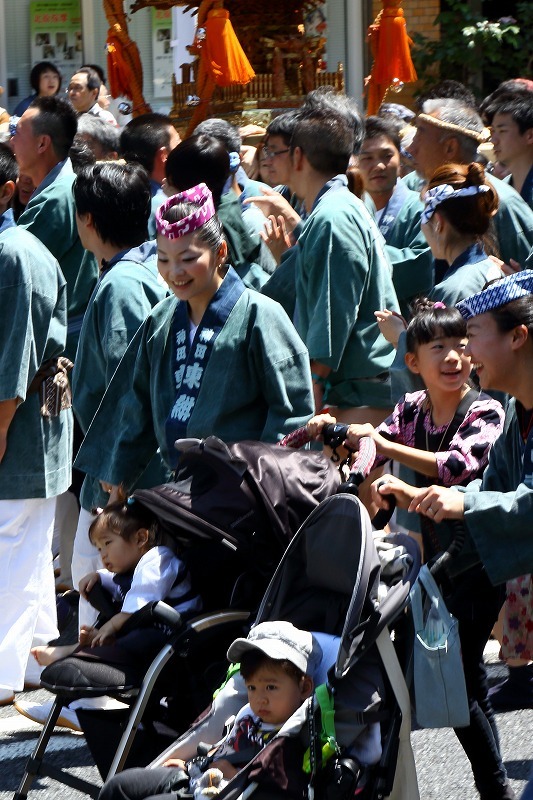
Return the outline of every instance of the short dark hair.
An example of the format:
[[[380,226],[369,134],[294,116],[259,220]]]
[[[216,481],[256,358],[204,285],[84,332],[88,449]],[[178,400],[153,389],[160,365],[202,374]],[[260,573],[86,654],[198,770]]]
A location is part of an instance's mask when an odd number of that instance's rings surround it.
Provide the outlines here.
[[[324,86],[309,92],[302,107],[301,112],[310,109],[321,109],[327,112],[332,111],[344,117],[353,134],[352,154],[358,154],[364,137],[364,129],[365,123],[355,100],[343,94],[337,93],[332,87]]]
[[[59,160],[63,160],[67,158],[77,130],[77,114],[68,100],[62,97],[54,96],[50,97],[36,97],[29,106],[38,110],[39,114],[32,118],[32,128],[34,135],[49,135],[51,140],[54,151]]]
[[[194,135],[205,135],[215,139],[221,142],[229,153],[234,152],[239,153],[242,145],[242,139],[237,128],[225,120],[220,118],[211,118],[203,121],[197,125],[194,131]]]
[[[406,351],[415,354],[420,345],[429,343],[439,337],[466,337],[466,322],[455,307],[435,307],[434,302],[426,298],[421,297],[416,299],[411,305],[413,316],[407,328],[406,335]]]
[[[148,175],[140,164],[120,164],[116,162],[99,162],[80,171],[75,180],[73,190],[78,215],[91,214],[96,232],[103,242],[108,242],[119,247],[135,247],[147,240],[147,225],[151,210],[151,193]]]
[[[416,97],[415,102],[418,109],[422,110],[423,105],[427,100],[436,99],[452,99],[460,101],[465,105],[477,108],[477,102],[474,93],[461,82],[451,79],[446,79],[434,85],[427,90]]]
[[[520,94],[526,91],[530,91],[529,85],[531,82],[524,79],[512,79],[503,82],[497,86],[497,88],[483,99],[480,105],[480,113],[485,121],[486,109],[502,96],[507,95],[511,95],[516,93]]]
[[[5,143],[0,143],[0,188],[8,181],[16,182],[19,173],[17,161],[13,151],[9,145]]]
[[[168,116],[155,112],[141,115],[131,120],[123,129],[120,135],[120,154],[128,162],[136,162],[142,165],[149,174],[153,172],[156,153],[161,147],[170,148],[170,129],[173,123]]]
[[[331,176],[346,172],[353,149],[353,129],[348,123],[346,117],[338,113],[332,108],[303,108],[300,113],[291,141],[291,152],[298,146],[303,151],[312,168],[321,174]]]
[[[510,93],[505,93],[498,96],[487,106],[484,109],[484,118],[487,124],[492,125],[495,114],[505,114],[510,116],[519,128],[520,134],[524,134],[529,129],[533,128],[533,92],[526,89]]]
[[[298,112],[296,109],[281,114],[271,120],[266,130],[266,138],[272,135],[281,137],[286,145],[289,146],[291,141],[292,135],[298,119]]]
[[[46,72],[54,72],[59,79],[59,83],[58,92],[61,87],[62,75],[56,65],[49,61],[43,61],[35,64],[30,73],[30,84],[35,93],[39,94],[39,85],[41,76]]]
[[[100,90],[102,82],[97,71],[91,67],[85,66],[77,70],[74,74],[83,74],[87,75],[87,88],[92,91],[96,89]]]
[[[103,69],[100,65],[96,64],[83,64],[81,69],[87,68],[91,69],[96,72],[102,84],[105,84],[106,82],[105,74]]]
[[[97,161],[94,153],[87,142],[76,133],[72,146],[69,151],[69,155],[74,173],[77,174],[83,169],[92,165]]]
[[[365,132],[364,141],[373,139],[379,136],[385,136],[391,141],[399,152],[401,148],[401,139],[400,132],[403,126],[390,118],[377,116],[368,116],[365,121]]]
[[[133,498],[129,498],[124,502],[120,501],[109,504],[96,516],[89,528],[89,537],[92,542],[92,536],[100,526],[104,526],[128,542],[139,529],[147,529],[149,533],[147,544],[150,548],[157,545],[161,538],[161,531],[156,518],[153,513]]]
[[[282,660],[272,659],[260,650],[250,650],[243,653],[240,663],[240,672],[245,681],[250,680],[257,671],[264,666],[274,666],[298,683],[305,677],[305,673],[303,672],[290,661],[286,659]]]
[[[218,139],[204,134],[194,134],[172,150],[165,164],[165,171],[167,179],[178,191],[183,191],[204,182],[212,193],[215,206],[218,208],[224,186],[230,174],[230,164],[228,150]]]

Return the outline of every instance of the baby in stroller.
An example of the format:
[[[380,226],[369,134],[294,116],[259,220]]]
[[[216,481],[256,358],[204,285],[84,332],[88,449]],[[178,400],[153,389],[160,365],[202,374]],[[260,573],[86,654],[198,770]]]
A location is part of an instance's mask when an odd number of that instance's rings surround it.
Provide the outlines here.
[[[117,502],[109,505],[98,514],[90,527],[89,536],[101,555],[105,568],[86,576],[80,583],[80,592],[100,613],[95,627],[81,627],[79,644],[60,646],[42,646],[33,648],[32,653],[40,665],[45,666],[72,655],[81,658],[96,659],[114,664],[129,663],[132,657],[148,662],[167,640],[167,633],[163,627],[129,629],[127,624],[132,614],[153,602],[163,599],[186,619],[198,614],[202,608],[201,598],[192,588],[187,564],[168,547],[161,544],[161,531],[154,515],[132,497],[123,502]],[[35,717],[34,704],[15,703],[16,711],[42,723],[42,716]],[[86,699],[80,706],[92,705]]]
[[[80,582],[80,595],[99,606],[100,615],[95,627],[81,627],[79,645],[34,647],[31,652],[39,663],[44,666],[74,653],[80,655],[84,647],[95,648],[113,644],[131,615],[151,602],[163,599],[186,617],[199,613],[202,607],[200,596],[193,592],[186,564],[168,547],[160,543],[160,532],[155,517],[131,497],[124,502],[110,504],[98,514],[89,529],[89,537],[101,556],[104,568],[85,576]],[[98,583],[106,591],[104,608],[96,598],[91,598],[91,592]],[[120,644],[131,651],[133,642],[128,640],[139,637],[138,632],[131,632]],[[145,631],[138,642],[143,650],[146,646]],[[165,642],[163,635],[159,647]]]
[[[187,790],[197,798],[207,798],[217,794],[242,767],[254,758],[312,693],[314,688],[312,675],[321,660],[322,650],[316,638],[309,632],[298,629],[289,622],[278,621],[260,623],[252,629],[248,637],[234,640],[227,653],[229,661],[240,662],[240,673],[246,684],[248,702],[237,714],[230,731],[204,756],[199,756],[187,762],[172,758],[167,760],[162,767],[149,770],[142,768],[127,770],[111,779],[102,789],[98,800],[142,800],[172,793],[180,789]]]

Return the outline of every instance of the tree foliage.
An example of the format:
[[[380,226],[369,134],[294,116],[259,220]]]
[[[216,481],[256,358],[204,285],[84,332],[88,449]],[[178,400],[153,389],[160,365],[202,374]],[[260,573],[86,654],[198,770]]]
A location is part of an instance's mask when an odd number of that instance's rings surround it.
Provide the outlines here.
[[[440,26],[440,39],[434,40],[418,33],[414,34],[413,59],[419,76],[426,84],[435,82],[436,70],[440,77],[458,80],[474,89],[486,93],[493,90],[497,84],[506,79],[517,77],[531,77],[533,59],[530,46],[533,36],[533,3],[529,0],[522,0],[516,4],[516,18],[505,17],[492,21],[471,10],[468,3],[463,0],[448,0],[447,8],[436,17],[435,24]]]

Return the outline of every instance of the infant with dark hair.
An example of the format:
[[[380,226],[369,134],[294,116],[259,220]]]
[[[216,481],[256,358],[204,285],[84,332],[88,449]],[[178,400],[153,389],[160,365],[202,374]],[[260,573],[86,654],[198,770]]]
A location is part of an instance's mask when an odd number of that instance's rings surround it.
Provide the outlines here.
[[[246,683],[248,702],[237,714],[230,731],[221,741],[214,745],[209,755],[186,762],[180,759],[168,759],[163,766],[148,770],[128,770],[114,777],[104,788],[100,796],[101,800],[129,797],[149,797],[174,790],[182,778],[186,780],[184,769],[190,779],[189,791],[199,800],[214,796],[246,764],[256,756],[311,694],[314,688],[312,676],[322,658],[322,649],[311,632],[300,630],[287,621],[263,622],[252,628],[247,638],[239,638],[232,643],[226,655],[231,662],[240,662],[240,672]]]

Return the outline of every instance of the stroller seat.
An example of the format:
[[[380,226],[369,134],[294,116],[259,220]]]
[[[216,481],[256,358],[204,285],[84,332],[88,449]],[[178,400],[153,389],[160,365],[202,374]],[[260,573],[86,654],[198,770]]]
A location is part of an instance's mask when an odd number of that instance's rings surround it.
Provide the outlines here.
[[[390,570],[386,585],[380,585],[380,562],[368,516],[358,499],[349,494],[340,494],[324,500],[311,514],[289,546],[267,590],[256,619],[256,623],[286,619],[299,627],[341,637],[335,660],[328,672],[326,688],[334,709],[334,756],[326,763],[333,768],[330,775],[322,762],[322,742],[331,741],[320,700],[324,692],[315,690],[314,696],[301,707],[257,756],[237,774],[220,793],[219,800],[235,800],[244,792],[247,799],[257,790],[257,800],[273,800],[282,796],[299,797],[309,789],[323,796],[328,780],[333,781],[337,793],[338,766],[343,769],[342,761],[348,759],[352,778],[363,783],[351,784],[348,795],[334,794],[342,800],[356,793],[366,800],[388,797],[393,790],[396,775],[407,775],[404,800],[416,800],[418,792],[410,742],[410,708],[406,680],[407,664],[402,654],[410,655],[412,634],[409,618],[405,613],[410,588],[421,566],[418,545],[409,537],[400,534],[385,537],[388,545],[398,546],[401,569]],[[302,767],[294,769],[295,764],[303,764],[306,751],[316,753],[318,765],[307,774]],[[289,764],[286,773],[279,765]],[[394,645],[390,638],[394,628]]]

